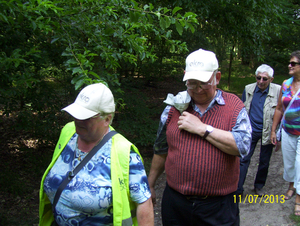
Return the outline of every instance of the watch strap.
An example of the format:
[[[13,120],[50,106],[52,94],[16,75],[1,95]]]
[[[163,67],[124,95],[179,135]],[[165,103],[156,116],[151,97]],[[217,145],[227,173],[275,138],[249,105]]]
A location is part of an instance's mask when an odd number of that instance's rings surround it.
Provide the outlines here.
[[[206,139],[206,138],[210,132],[209,132],[207,129],[205,133],[202,138],[202,139]]]
[[[211,125],[207,125],[206,131],[202,138],[205,139],[206,139],[206,138],[208,135],[209,134],[212,132],[213,132],[213,127]]]

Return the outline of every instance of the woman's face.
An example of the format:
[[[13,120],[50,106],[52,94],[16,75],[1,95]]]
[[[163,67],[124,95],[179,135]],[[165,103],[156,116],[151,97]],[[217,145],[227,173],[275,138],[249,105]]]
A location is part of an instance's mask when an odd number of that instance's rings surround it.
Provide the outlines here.
[[[290,75],[293,76],[300,76],[300,62],[298,58],[296,57],[292,57],[290,60],[290,62],[288,66],[289,72]],[[294,66],[291,65],[291,62],[299,63],[299,64],[297,64]]]
[[[110,122],[110,117],[103,119],[100,117],[96,117],[98,118],[92,118],[85,120],[78,120],[74,118],[75,125],[76,127],[76,131],[80,138],[88,142],[94,141],[99,139],[107,130]]]

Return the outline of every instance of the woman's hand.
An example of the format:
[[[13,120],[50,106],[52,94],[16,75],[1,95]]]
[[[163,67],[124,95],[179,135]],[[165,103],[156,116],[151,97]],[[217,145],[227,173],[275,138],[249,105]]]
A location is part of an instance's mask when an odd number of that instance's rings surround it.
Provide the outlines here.
[[[281,141],[278,141],[275,146],[275,150],[273,151],[277,152],[281,147]]]
[[[275,131],[271,131],[271,135],[270,138],[271,142],[273,145],[277,145],[276,131],[275,133]]]

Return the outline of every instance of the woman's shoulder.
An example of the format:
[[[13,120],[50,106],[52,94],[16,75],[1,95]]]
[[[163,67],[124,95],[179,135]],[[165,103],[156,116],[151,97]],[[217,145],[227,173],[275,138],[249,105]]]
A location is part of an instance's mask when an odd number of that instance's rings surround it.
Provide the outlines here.
[[[293,81],[293,77],[291,77],[291,78],[284,80],[282,84],[282,92],[284,93],[288,91],[289,89],[290,91],[290,87]]]
[[[291,85],[293,81],[293,77],[292,77],[288,79],[286,79],[283,81],[283,85],[288,86],[290,86]]]

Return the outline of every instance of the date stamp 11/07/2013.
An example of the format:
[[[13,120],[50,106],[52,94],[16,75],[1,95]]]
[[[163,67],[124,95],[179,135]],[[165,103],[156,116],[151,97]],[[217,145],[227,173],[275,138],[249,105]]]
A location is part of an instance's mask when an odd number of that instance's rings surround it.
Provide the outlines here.
[[[284,195],[265,195],[259,196],[257,195],[247,194],[243,197],[242,195],[233,195],[234,201],[234,203],[241,203],[245,204],[248,203],[252,204],[261,203],[272,204],[279,203],[283,203],[285,202]]]

